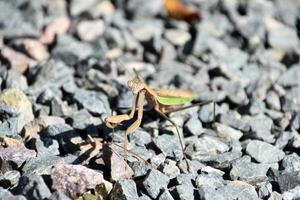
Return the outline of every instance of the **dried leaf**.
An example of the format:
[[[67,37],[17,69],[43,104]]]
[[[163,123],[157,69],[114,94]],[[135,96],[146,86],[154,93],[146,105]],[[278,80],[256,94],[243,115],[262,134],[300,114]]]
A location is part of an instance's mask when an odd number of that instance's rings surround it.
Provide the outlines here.
[[[171,17],[175,19],[182,20],[186,21],[190,23],[199,21],[200,20],[200,16],[198,12],[195,10],[182,3],[178,0],[164,0],[164,6],[167,12]]]

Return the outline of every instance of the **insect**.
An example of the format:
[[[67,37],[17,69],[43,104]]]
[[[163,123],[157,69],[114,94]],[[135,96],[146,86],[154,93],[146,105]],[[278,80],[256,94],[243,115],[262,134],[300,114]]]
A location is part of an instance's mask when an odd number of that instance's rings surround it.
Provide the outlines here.
[[[143,81],[135,70],[136,76],[133,80],[129,80],[127,84],[133,95],[133,105],[130,113],[112,116],[106,117],[105,122],[106,126],[113,129],[119,124],[124,121],[129,120],[133,118],[136,111],[137,111],[137,118],[127,129],[124,136],[124,148],[126,151],[128,142],[127,136],[135,131],[140,125],[142,120],[143,114],[143,105],[146,98],[148,105],[150,109],[154,109],[157,113],[172,124],[175,128],[178,135],[181,148],[184,153],[184,147],[182,138],[180,136],[178,127],[175,122],[170,119],[167,115],[169,113],[178,111],[197,106],[213,103],[213,114],[215,119],[215,105],[214,101],[206,101],[191,105],[187,106],[183,105],[190,102],[196,97],[192,90],[188,89],[163,89],[153,88],[149,86]],[[183,153],[185,161],[186,159],[185,154]],[[189,166],[187,161],[187,166],[189,171]]]

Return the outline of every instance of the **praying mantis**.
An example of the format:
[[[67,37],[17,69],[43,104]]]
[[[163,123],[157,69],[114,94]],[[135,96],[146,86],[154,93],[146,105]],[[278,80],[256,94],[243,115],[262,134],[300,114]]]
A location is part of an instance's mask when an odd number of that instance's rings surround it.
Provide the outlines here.
[[[168,113],[174,112],[190,108],[195,106],[199,106],[211,103],[213,103],[213,122],[215,119],[215,102],[211,100],[198,103],[191,105],[185,106],[183,105],[190,102],[196,97],[192,90],[188,89],[165,89],[153,88],[147,85],[134,69],[136,76],[133,80],[129,80],[127,84],[133,96],[133,105],[130,113],[112,116],[105,118],[105,122],[106,126],[113,129],[118,126],[121,122],[125,121],[130,120],[134,117],[135,112],[137,111],[137,119],[129,126],[125,132],[124,139],[124,149],[127,150],[128,141],[127,136],[132,133],[141,125],[143,114],[143,107],[145,98],[147,102],[150,109],[154,109],[159,115],[169,122],[175,127],[183,154],[185,160],[186,160],[188,170],[189,172],[189,165],[185,156],[184,151],[183,139],[180,136],[178,127],[176,123],[167,116]]]

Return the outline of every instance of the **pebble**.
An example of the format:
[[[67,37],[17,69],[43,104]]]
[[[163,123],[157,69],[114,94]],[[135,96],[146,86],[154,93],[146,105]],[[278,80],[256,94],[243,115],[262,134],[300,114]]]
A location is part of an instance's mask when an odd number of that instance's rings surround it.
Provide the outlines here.
[[[13,70],[9,70],[7,73],[7,77],[5,83],[7,88],[15,88],[24,91],[28,89],[28,85],[26,77],[21,74],[16,72]]]
[[[67,194],[69,197],[73,197],[77,195],[78,194],[82,194],[88,189],[92,189],[103,182],[104,180],[103,175],[100,173],[96,171],[80,165],[73,165],[61,163],[57,163],[59,164],[54,165],[51,171],[52,187],[53,190]]]
[[[103,150],[103,159],[106,165],[109,167],[110,171],[110,177],[112,181],[117,181],[125,179],[127,179],[133,176],[134,174],[133,170],[131,168],[121,156],[116,153],[114,149],[113,149],[107,145],[104,145]]]
[[[251,185],[241,181],[229,181],[225,186],[217,188],[218,189],[210,188],[205,189],[205,188],[199,190],[200,198],[206,199],[217,200],[242,199],[249,200],[257,200],[259,199],[254,187],[254,186]],[[242,191],[244,192],[239,192]]]
[[[170,193],[167,189],[164,189],[160,196],[159,196],[158,200],[174,200],[174,199]]]
[[[175,187],[175,191],[176,191],[178,196],[180,200],[188,200],[196,198],[194,196],[194,189],[188,185],[179,185]]]
[[[287,112],[290,111],[300,111],[300,94],[299,96],[300,87],[294,87],[287,91],[287,92],[283,99],[283,111]]]
[[[246,149],[247,154],[254,158],[257,161],[261,163],[275,163],[280,161],[284,158],[284,154],[285,155],[283,151],[268,143],[257,140],[253,140],[249,142]]]
[[[196,177],[195,182],[195,183],[198,188],[205,187],[214,188],[216,189],[221,187],[225,185],[225,181],[223,180],[222,176],[214,174],[208,174],[202,173]]]
[[[20,178],[18,186],[14,190],[16,194],[20,194],[24,195],[27,199],[31,199],[36,200],[48,198],[51,196],[51,192],[44,180],[40,175],[33,174],[28,176],[27,175],[23,176]]]
[[[230,175],[232,180],[239,180],[244,181],[250,184],[253,184],[268,180],[267,173],[270,167],[275,168],[273,169],[278,169],[278,164],[274,163],[270,164],[264,163],[255,163],[251,162],[251,158],[249,156],[245,156],[239,159],[237,159],[234,163],[233,161],[231,172],[230,170]]]
[[[168,176],[164,175],[164,174],[157,170],[152,170],[152,169],[148,171],[148,173],[142,183],[143,185],[143,186],[149,195],[150,197],[155,199],[158,197],[162,190],[167,188],[167,184],[169,183],[169,179]]]
[[[250,125],[248,121],[242,119],[234,113],[229,112],[229,113],[222,114],[220,118],[220,122],[223,124],[228,125],[233,128],[235,128],[242,131],[248,132],[250,129]]]
[[[30,67],[34,66],[37,63],[32,59],[31,59],[24,54],[15,50],[5,46],[1,48],[1,56],[8,60],[11,69],[18,73],[22,74]]]
[[[176,165],[176,162],[172,160],[168,159],[166,159],[162,167],[161,166],[162,170],[161,171],[166,175],[172,178],[173,178],[180,174],[180,170],[179,169]]]
[[[50,23],[47,25],[43,33],[39,39],[43,44],[52,44],[54,41],[56,35],[66,33],[68,30],[71,24],[70,19],[64,16],[62,16],[55,19]]]
[[[154,139],[154,142],[157,147],[158,148],[159,148],[164,155],[177,160],[181,160],[183,157],[183,153],[179,142],[177,137],[173,135],[163,134]]]
[[[273,121],[269,118],[263,115],[257,115],[249,120],[250,127],[253,134],[257,139],[261,139],[267,142],[271,143],[275,141],[274,136],[271,132],[271,129],[273,125]]]
[[[110,197],[111,200],[117,200],[122,199],[126,200],[137,199],[138,197],[137,188],[135,182],[132,180],[129,179],[125,180],[120,180],[116,182],[111,192]]]
[[[8,171],[12,169],[17,169],[22,166],[23,163],[30,158],[32,158],[36,156],[36,152],[34,150],[30,150],[24,147],[18,147],[20,148],[12,147],[6,147],[8,148],[0,149],[1,169],[1,171],[4,172]]]
[[[165,31],[164,35],[167,40],[171,43],[176,46],[182,46],[186,44],[191,38],[191,35],[187,32],[183,30],[177,29],[169,29]]]
[[[285,156],[282,161],[282,166],[285,171],[293,172],[294,171],[300,171],[300,157],[295,153],[291,153],[293,154],[287,155]]]
[[[216,129],[218,136],[225,139],[229,141],[232,140],[239,140],[243,135],[244,134],[240,131],[223,124],[217,123],[215,123]]]
[[[197,115],[192,115],[189,119],[184,125],[184,127],[190,134],[194,135],[198,135],[198,136],[202,134],[204,130],[202,124],[200,120],[199,120]]]
[[[266,102],[269,108],[279,111],[281,110],[281,104],[279,96],[273,91],[269,91],[271,92],[268,92],[266,100]]]
[[[74,98],[79,104],[90,112],[96,114],[100,115],[104,113],[111,113],[111,112],[107,96],[104,95],[104,93],[100,92],[86,90],[82,89],[79,89],[75,92],[74,97]]]
[[[21,176],[20,172],[15,170],[11,170],[13,171],[8,171],[4,173],[4,174],[0,176],[0,186],[6,188],[10,188],[16,186],[17,182],[18,183]]]
[[[292,66],[280,76],[277,82],[284,87],[288,87],[299,86],[300,84],[299,77],[300,79],[300,64],[296,64]]]
[[[78,24],[77,29],[77,33],[79,37],[82,41],[91,42],[95,41],[96,40],[102,36],[105,30],[105,25],[103,21],[101,20],[95,20],[93,21],[83,21]]]
[[[268,41],[271,47],[286,52],[290,52],[296,49],[299,45],[299,39],[298,39],[296,31],[285,25],[280,23],[280,22],[273,19],[266,19],[264,23],[267,30],[268,36]],[[283,42],[281,38],[289,38],[289,40],[284,41]]]
[[[33,59],[37,61],[42,61],[48,59],[50,55],[49,54],[47,50],[43,44],[38,40],[32,39],[23,39],[21,42],[24,49],[29,56]]]

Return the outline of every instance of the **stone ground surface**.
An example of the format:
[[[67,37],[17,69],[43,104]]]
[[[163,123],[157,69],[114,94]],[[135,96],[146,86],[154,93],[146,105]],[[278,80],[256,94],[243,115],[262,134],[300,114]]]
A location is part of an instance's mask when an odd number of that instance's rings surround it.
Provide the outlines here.
[[[168,200],[215,199],[220,200],[242,199],[288,200],[300,198],[300,61],[300,0],[209,0],[186,0],[186,11],[193,12],[193,20],[176,11],[167,13],[162,0],[127,0],[68,0],[0,0],[0,199],[44,199],[57,200],[78,199]],[[134,77],[134,67],[148,84],[154,87],[171,88],[191,88],[195,94],[194,103],[213,99],[216,103],[216,119],[214,124],[212,105],[210,104],[170,114],[170,118],[178,124],[180,133],[184,138],[185,149],[183,155],[175,129],[167,122],[153,111],[145,111],[141,125],[129,138],[127,157],[122,147],[124,130],[134,121],[124,122],[115,130],[114,137],[111,129],[105,126],[104,119],[112,114],[127,113],[132,103],[132,97],[126,82]],[[191,167],[188,171],[184,156]]]

